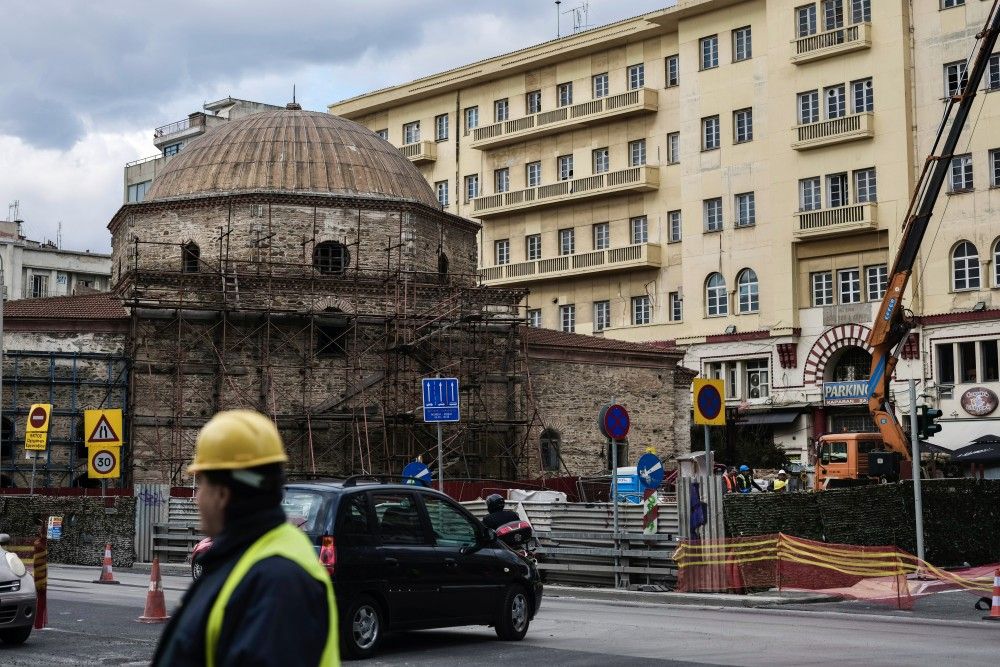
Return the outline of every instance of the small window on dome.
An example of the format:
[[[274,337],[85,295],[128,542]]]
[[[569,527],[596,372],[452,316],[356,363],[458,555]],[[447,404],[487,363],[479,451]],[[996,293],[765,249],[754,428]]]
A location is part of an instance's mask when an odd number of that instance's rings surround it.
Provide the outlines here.
[[[195,273],[199,271],[200,249],[198,245],[192,241],[182,246],[182,272],[187,273]]]
[[[346,246],[336,241],[324,241],[315,246],[313,258],[314,266],[321,274],[328,275],[342,274],[348,267],[350,262],[350,254]]]

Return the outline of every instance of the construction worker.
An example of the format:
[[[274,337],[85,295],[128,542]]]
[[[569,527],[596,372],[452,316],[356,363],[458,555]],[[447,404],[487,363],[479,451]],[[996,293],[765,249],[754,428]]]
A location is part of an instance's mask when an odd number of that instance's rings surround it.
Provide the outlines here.
[[[287,523],[281,504],[287,455],[274,422],[254,411],[235,410],[218,413],[201,430],[197,438],[194,460],[187,472],[196,474],[197,486],[196,500],[204,533],[213,539],[213,546],[200,558],[204,574],[189,587],[161,638],[152,663],[158,666],[190,665],[225,666],[248,665],[322,665],[340,665],[335,601],[330,576],[319,561],[311,541],[301,530]]]
[[[736,479],[738,493],[747,494],[751,493],[753,488],[757,488],[757,490],[762,492],[765,490],[755,480],[751,469],[746,465],[741,465]]]
[[[724,487],[724,493],[732,493],[738,491],[737,482],[737,470],[734,466],[730,466],[723,477]]]
[[[788,473],[783,469],[781,469],[773,483],[773,492],[785,493],[789,491],[788,482]]]

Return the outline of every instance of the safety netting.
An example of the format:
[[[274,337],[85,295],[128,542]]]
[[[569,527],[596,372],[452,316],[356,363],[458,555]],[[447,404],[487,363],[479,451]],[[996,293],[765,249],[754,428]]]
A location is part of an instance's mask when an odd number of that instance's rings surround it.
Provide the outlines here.
[[[991,594],[996,564],[960,570],[943,570],[893,546],[867,546],[824,543],[780,534],[713,540],[690,540],[680,542],[674,557],[678,570],[678,591],[746,593],[767,590],[816,592],[840,597],[893,605],[901,609],[911,609],[917,598],[940,591],[962,589],[981,595]]]

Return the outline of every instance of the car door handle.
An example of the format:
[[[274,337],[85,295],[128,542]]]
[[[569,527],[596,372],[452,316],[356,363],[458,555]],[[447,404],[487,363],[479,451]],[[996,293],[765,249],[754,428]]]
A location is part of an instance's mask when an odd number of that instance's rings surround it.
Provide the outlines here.
[[[456,568],[458,564],[456,560],[452,558],[446,558],[445,560],[444,558],[444,563],[445,567],[450,568]]]
[[[387,557],[384,562],[387,566],[394,567],[398,567],[399,563],[398,559],[393,557]]]

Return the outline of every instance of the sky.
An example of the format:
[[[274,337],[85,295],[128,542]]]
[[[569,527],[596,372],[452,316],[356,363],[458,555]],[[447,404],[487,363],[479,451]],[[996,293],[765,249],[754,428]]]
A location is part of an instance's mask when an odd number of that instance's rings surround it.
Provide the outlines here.
[[[107,223],[122,203],[124,163],[157,153],[152,141],[152,128],[185,118],[207,102],[230,96],[282,105],[290,100],[293,83],[302,107],[323,112],[331,102],[555,38],[557,7],[548,0],[465,1],[429,0],[232,0],[200,1],[39,0],[18,3],[3,1],[4,37],[0,42],[0,186],[0,203],[18,202],[27,238],[54,241],[62,222],[62,248],[106,252],[111,249]],[[673,0],[590,0],[588,25],[596,26],[673,5]],[[572,32],[574,18],[566,12],[583,1],[564,0],[560,20],[562,35]]]

